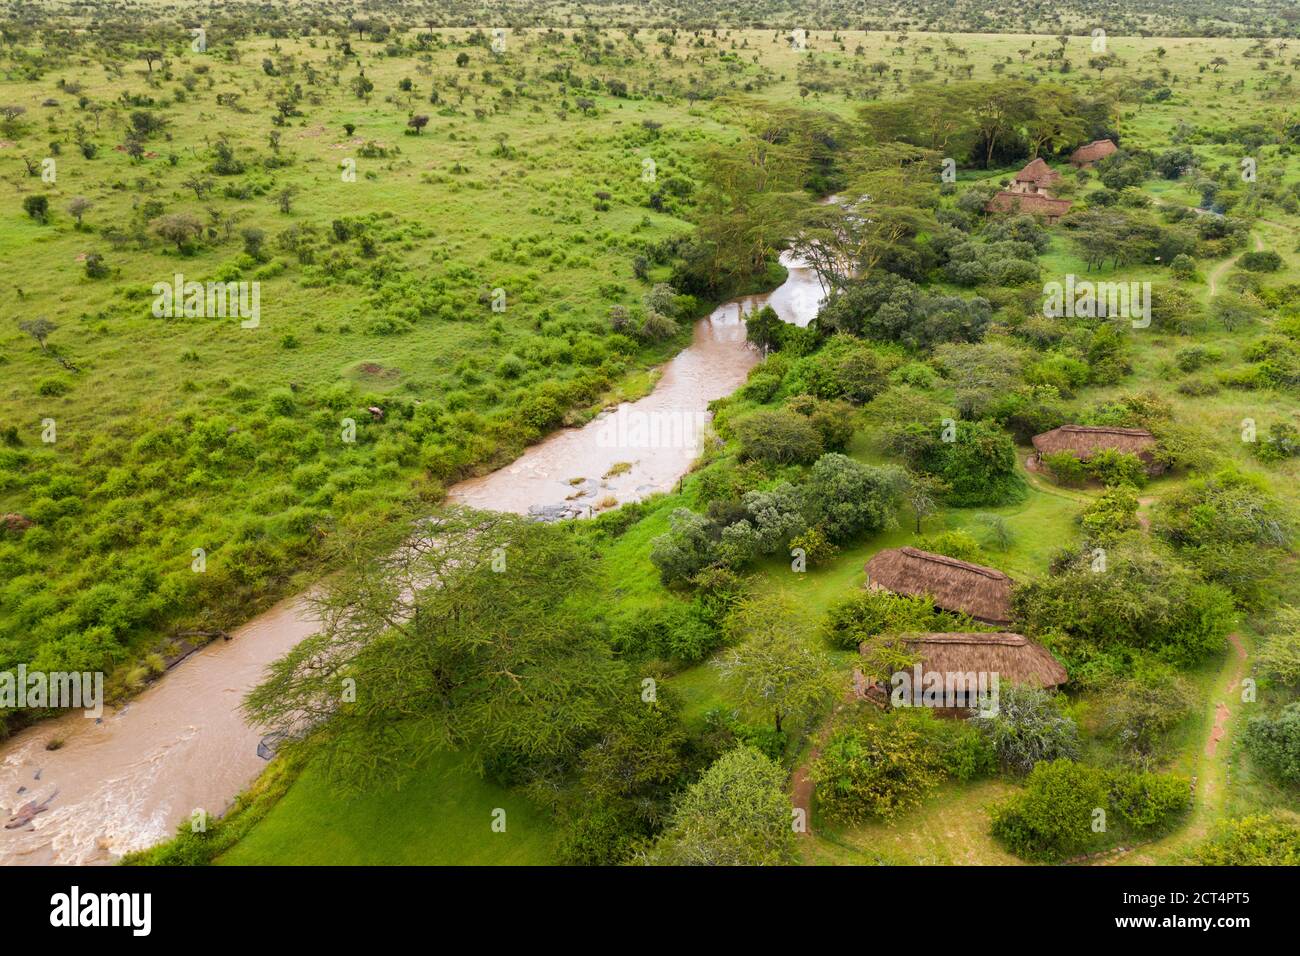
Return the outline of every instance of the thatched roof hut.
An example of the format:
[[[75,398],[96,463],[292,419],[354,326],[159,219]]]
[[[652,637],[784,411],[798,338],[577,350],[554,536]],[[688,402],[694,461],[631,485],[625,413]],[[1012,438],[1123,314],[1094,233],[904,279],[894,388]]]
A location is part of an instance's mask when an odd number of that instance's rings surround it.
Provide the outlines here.
[[[919,661],[912,682],[916,687],[923,687],[927,673],[941,674],[940,686],[951,686],[958,680],[972,689],[979,681],[963,680],[973,675],[985,675],[985,688],[994,673],[1000,683],[1055,689],[1068,681],[1068,672],[1047,649],[1018,633],[1002,632],[986,633],[957,632],[953,633],[914,633],[897,635]],[[885,688],[881,685],[869,688],[859,672],[855,677],[855,691],[859,697],[870,696],[873,689],[877,698]],[[860,647],[860,653],[866,653],[869,645],[866,641]]]
[[[1013,684],[1025,684],[1042,687],[1058,687],[1068,681],[1067,671],[1047,649],[1018,633],[1002,632],[984,633],[956,632],[952,633],[923,633],[899,635],[907,647],[917,655],[924,671],[938,671],[944,673],[997,673],[1001,681]]]
[[[865,566],[868,588],[880,588],[907,596],[931,596],[936,607],[947,611],[964,613],[980,621],[995,625],[1005,625],[1011,622],[1011,578],[996,570],[906,546],[898,549],[887,549],[877,553]]]
[[[1049,190],[1061,177],[1059,173],[1050,167],[1040,156],[1027,164],[1015,177],[1011,191],[1019,193],[1043,193],[1050,196]]]
[[[1103,449],[1136,455],[1147,467],[1148,474],[1158,474],[1164,466],[1156,461],[1155,454],[1157,443],[1153,435],[1144,429],[1088,426],[1068,424],[1033,437],[1032,442],[1037,460],[1048,454],[1068,453],[1085,462]]]
[[[1075,150],[1070,157],[1070,163],[1077,168],[1089,168],[1097,162],[1116,152],[1118,148],[1111,139],[1103,139],[1091,142]]]
[[[1048,225],[1054,224],[1071,208],[1071,201],[1067,199],[1056,199],[1042,194],[1007,191],[999,191],[984,207],[986,212],[998,213],[1024,214],[1042,217]]]

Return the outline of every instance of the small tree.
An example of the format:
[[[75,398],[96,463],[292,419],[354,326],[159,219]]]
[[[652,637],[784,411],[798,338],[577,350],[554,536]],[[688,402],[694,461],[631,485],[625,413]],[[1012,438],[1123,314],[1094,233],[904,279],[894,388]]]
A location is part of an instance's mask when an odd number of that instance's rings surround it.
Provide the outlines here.
[[[1019,856],[1034,861],[1057,862],[1083,851],[1098,838],[1092,827],[1095,812],[1108,806],[1109,790],[1102,776],[1092,768],[1062,759],[1038,764],[1030,775],[1025,791],[994,807],[991,814],[993,834]]]
[[[281,213],[286,214],[290,214],[292,207],[292,203],[297,193],[297,188],[293,186],[287,186],[278,193],[276,197],[277,205]]]
[[[903,487],[903,497],[915,516],[915,532],[921,535],[923,518],[939,510],[943,496],[950,491],[950,486],[945,482],[933,476],[921,474],[914,474],[909,476]]]
[[[93,207],[93,203],[85,197],[78,196],[73,198],[67,206],[67,210],[75,219],[77,228],[81,228],[83,221],[83,216]]]
[[[997,713],[990,716],[973,715],[972,720],[990,742],[1003,766],[1017,773],[1027,773],[1040,762],[1061,758],[1075,759],[1079,754],[1078,728],[1074,721],[1063,713],[1059,696],[1042,689],[1028,686],[1011,685],[999,689]]]
[[[41,224],[47,224],[49,215],[49,204],[48,197],[44,195],[31,195],[24,198],[22,205],[24,210],[31,219]]]
[[[31,320],[19,322],[19,328],[37,341],[43,351],[48,351],[46,342],[50,334],[57,330],[58,326],[44,317]]]
[[[743,700],[757,710],[765,710],[772,715],[774,731],[782,733],[788,720],[804,720],[831,702],[836,694],[836,675],[828,655],[810,646],[804,636],[791,598],[782,592],[748,599],[735,610],[728,622],[730,632],[746,636],[744,641],[715,664],[735,687]]]
[[[407,122],[407,126],[413,130],[417,136],[420,134],[429,121],[428,115],[418,114],[411,117]]]
[[[161,238],[176,245],[178,252],[184,253],[191,242],[202,234],[203,228],[202,223],[195,217],[189,214],[181,213],[160,216],[154,223],[154,230]]]
[[[941,764],[932,742],[909,721],[910,714],[895,713],[861,725],[842,729],[833,735],[812,767],[811,775],[816,784],[819,804],[830,819],[851,823],[860,823],[871,818],[888,818],[917,805],[935,788],[942,776]]]

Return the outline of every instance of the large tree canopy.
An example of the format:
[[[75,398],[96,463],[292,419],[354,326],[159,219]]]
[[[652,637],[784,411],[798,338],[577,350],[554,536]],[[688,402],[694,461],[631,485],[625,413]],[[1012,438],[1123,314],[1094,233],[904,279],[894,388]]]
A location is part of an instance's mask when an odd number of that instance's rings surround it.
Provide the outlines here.
[[[322,627],[273,666],[266,681],[250,694],[245,708],[255,723],[299,732],[310,726],[344,781],[362,784],[411,767],[439,748],[467,748],[481,764],[508,778],[542,762],[571,759],[597,728],[621,681],[622,668],[568,602],[569,595],[589,592],[591,559],[567,531],[512,516],[453,510],[416,526],[402,525],[337,545],[339,572],[312,601]]]

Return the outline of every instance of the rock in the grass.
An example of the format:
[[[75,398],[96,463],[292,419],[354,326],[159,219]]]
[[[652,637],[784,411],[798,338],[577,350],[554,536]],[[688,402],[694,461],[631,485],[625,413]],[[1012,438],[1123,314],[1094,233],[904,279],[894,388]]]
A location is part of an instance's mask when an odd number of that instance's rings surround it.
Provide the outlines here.
[[[20,533],[35,525],[34,521],[19,513],[6,513],[0,520],[0,529],[16,533]]]

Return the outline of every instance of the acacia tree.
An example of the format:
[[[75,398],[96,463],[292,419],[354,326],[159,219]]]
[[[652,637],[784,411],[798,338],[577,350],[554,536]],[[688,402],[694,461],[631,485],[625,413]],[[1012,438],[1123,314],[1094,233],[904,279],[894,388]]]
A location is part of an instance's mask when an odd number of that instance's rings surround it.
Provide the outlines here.
[[[807,156],[797,144],[791,144],[781,123],[762,124],[739,144],[709,147],[702,157],[703,180],[699,195],[701,214],[699,236],[711,251],[711,271],[743,280],[761,273],[780,245],[788,238],[791,223],[806,200],[801,187]]]
[[[924,150],[899,144],[857,149],[845,164],[850,178],[842,200],[810,207],[801,217],[799,231],[791,244],[792,251],[810,264],[827,294],[843,289],[851,278],[867,279],[885,257],[908,244],[915,236],[935,225],[930,208],[935,204],[937,189],[934,173],[938,157]]]
[[[451,509],[430,520],[398,520],[376,530],[338,534],[330,564],[343,568],[311,601],[320,630],[271,667],[268,678],[248,696],[244,709],[255,723],[296,737],[309,731],[329,758],[332,772],[342,784],[361,786],[404,773],[438,750],[467,750],[481,767],[523,775],[529,767],[573,759],[584,742],[607,722],[607,713],[625,682],[625,671],[568,598],[593,588],[591,557],[566,530],[510,515]]]
[[[203,228],[202,223],[194,216],[183,213],[163,215],[157,219],[154,224],[155,232],[163,239],[175,244],[179,252],[185,252],[188,244],[202,234]]]
[[[744,640],[716,664],[748,705],[772,714],[775,732],[782,732],[787,721],[805,719],[830,703],[836,692],[837,678],[829,657],[823,652],[810,645],[791,596],[783,592],[748,598],[734,610],[728,624],[732,635],[744,635]]]
[[[47,339],[58,327],[54,322],[42,317],[32,320],[23,321],[19,323],[19,328],[38,342],[43,351],[48,351],[47,344]]]

